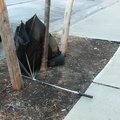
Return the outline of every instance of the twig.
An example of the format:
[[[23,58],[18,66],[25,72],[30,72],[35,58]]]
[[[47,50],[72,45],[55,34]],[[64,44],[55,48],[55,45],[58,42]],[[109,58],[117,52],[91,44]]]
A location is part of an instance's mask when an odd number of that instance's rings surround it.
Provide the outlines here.
[[[11,83],[5,87],[0,93],[1,93],[9,87],[13,86],[12,85]]]

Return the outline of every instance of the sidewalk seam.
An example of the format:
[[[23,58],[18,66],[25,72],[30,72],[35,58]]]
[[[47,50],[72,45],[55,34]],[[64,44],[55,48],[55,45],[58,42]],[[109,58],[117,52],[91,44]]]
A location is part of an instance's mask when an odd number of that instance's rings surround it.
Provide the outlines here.
[[[92,81],[92,83],[103,86],[110,87],[108,88],[120,89],[119,87],[109,85],[105,84]]]

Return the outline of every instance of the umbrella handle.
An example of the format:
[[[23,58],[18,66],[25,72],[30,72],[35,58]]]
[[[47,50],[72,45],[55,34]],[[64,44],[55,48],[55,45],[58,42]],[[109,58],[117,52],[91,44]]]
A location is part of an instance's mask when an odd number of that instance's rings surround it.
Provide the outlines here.
[[[94,98],[92,97],[94,96],[86,94],[82,93],[78,93],[78,95],[83,96],[90,98]]]

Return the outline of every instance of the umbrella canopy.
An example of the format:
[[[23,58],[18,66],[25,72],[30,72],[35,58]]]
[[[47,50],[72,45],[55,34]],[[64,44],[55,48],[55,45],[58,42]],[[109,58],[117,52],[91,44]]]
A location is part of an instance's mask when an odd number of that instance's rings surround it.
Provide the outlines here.
[[[30,19],[24,24],[22,21],[21,23],[16,29],[15,35],[14,38],[16,49],[17,54],[20,64],[22,64],[21,71],[24,72],[25,70],[25,69],[29,72],[30,72],[30,68],[32,72],[39,69],[41,64],[41,60],[43,51],[43,46],[45,31],[45,26],[39,19],[35,14],[31,19]],[[54,39],[50,33],[49,36],[48,53],[48,61],[60,55],[62,53],[59,50],[57,43],[55,39],[55,37]],[[23,68],[24,65],[24,70]]]
[[[31,72],[32,71],[36,70],[40,68],[41,59],[42,55],[42,48],[44,40],[45,28],[44,24],[40,21],[36,15],[33,16],[33,17],[26,22],[26,23],[25,25],[22,21],[20,25],[20,26],[17,27],[16,30],[14,39],[15,41],[16,50],[18,58],[20,62],[24,68],[28,71],[30,71],[31,68]],[[25,71],[23,70],[25,69],[21,68],[22,72]]]

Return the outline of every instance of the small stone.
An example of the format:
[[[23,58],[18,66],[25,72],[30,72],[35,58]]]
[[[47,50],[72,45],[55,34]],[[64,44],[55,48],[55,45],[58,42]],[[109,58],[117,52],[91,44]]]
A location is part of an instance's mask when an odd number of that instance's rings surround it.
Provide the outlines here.
[[[67,110],[65,109],[60,110],[63,112]]]

